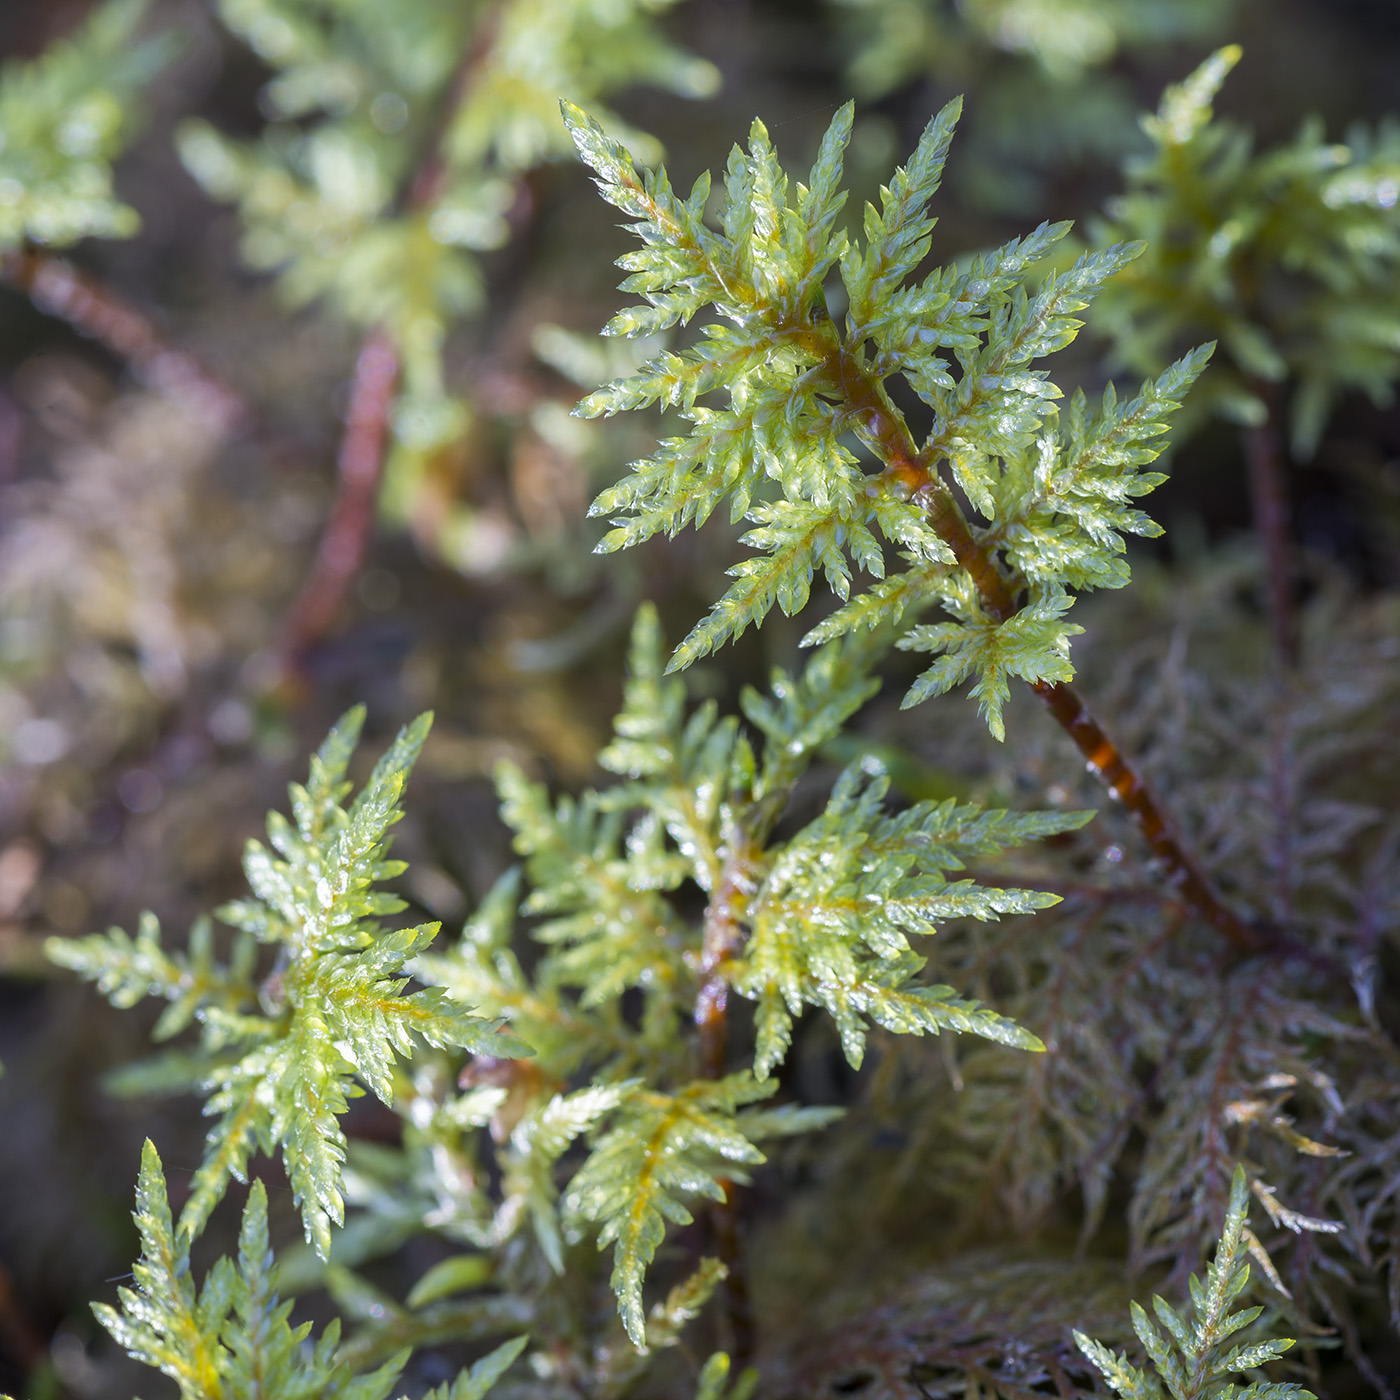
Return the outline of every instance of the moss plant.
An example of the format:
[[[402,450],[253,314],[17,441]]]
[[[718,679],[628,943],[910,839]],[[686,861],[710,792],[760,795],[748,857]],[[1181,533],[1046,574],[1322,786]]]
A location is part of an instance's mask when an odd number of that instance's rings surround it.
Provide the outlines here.
[[[574,146],[639,243],[617,259],[636,298],[604,331],[634,346],[606,354],[555,328],[536,338],[560,364],[613,367],[575,412],[588,419],[659,410],[673,427],[596,499],[606,556],[727,518],[743,530],[729,584],[672,651],[651,603],[635,613],[622,702],[593,787],[559,796],[519,761],[496,766],[495,790],[518,857],[457,934],[406,919],[392,837],[432,716],[405,725],[355,792],[363,707],[343,715],[243,861],[248,892],[169,940],[155,918],[45,947],[121,1009],[155,998],[161,1054],[125,1080],[197,1093],[210,1126],[178,1213],[155,1145],[145,1143],[135,1194],[141,1258],[95,1314],[117,1343],[195,1400],[385,1400],[416,1350],[465,1347],[431,1400],[617,1400],[629,1393],[735,1400],[773,1394],[1084,1396],[1100,1379],[1127,1400],[1305,1400],[1282,1329],[1316,1346],[1337,1340],[1374,1380],[1360,1335],[1381,1273],[1400,1322],[1400,1108],[1382,955],[1400,832],[1345,736],[1381,733],[1394,710],[1393,611],[1351,599],[1296,626],[1283,554],[1273,601],[1286,668],[1252,668],[1231,578],[1198,584],[1189,627],[1230,658],[1215,689],[1179,657],[1143,679],[1130,631],[1164,630],[1160,590],[1128,588],[1128,540],[1161,534],[1142,502],[1162,482],[1168,428],[1193,390],[1253,431],[1272,428],[1274,389],[1294,384],[1294,443],[1310,452],[1345,390],[1385,400],[1396,377],[1397,142],[1390,128],[1331,146],[1310,125],[1292,145],[1258,155],[1209,106],[1238,52],[1225,48],[1165,96],[1096,248],[1065,257],[1068,222],[1043,222],[987,251],[937,264],[932,210],[961,111],[956,100],[932,115],[906,161],[853,220],[842,179],[854,108],[838,108],[799,183],[758,120],[723,171],[676,192],[650,139],[595,104],[637,78],[696,97],[716,78],[656,28],[672,0],[221,1],[219,15],[269,68],[256,140],[185,125],[179,152],[207,193],[239,207],[245,257],[297,304],[320,303],[362,334],[322,562],[288,622],[284,661],[322,637],[362,558],[376,502],[405,519],[468,421],[444,351],[451,326],[486,307],[484,258],[524,222],[530,171]],[[59,245],[135,231],[112,180],[137,95],[169,47],[134,39],[142,7],[108,0],[71,41],[0,74],[0,249],[8,273]],[[1116,44],[1212,28],[1211,5],[964,4],[957,29],[1034,58],[1055,80],[1106,61]],[[742,691],[732,714],[681,673],[775,616],[803,617],[805,659]],[[764,1324],[782,1310],[749,1251],[816,1221],[836,1256],[796,1269],[806,1337],[782,1354]],[[850,1331],[813,1321],[864,1246],[895,1255],[898,1232],[933,1240],[886,1300],[870,1289]],[[858,66],[873,87],[904,73],[890,35],[943,25],[931,3],[845,0],[879,25]],[[1064,357],[1095,300],[1134,386],[1085,392]],[[1124,729],[1114,737],[1080,689],[1081,619],[1093,609]],[[924,748],[997,773],[950,796],[910,777]],[[1134,1272],[1191,1301],[1127,1310],[1136,1340],[1101,1324]],[[267,1185],[281,1163],[305,1243],[273,1252]],[[211,1218],[232,1195],[243,1210],[236,1253],[205,1264]],[[318,1288],[342,1315],[317,1332],[283,1293]],[[359,1099],[379,1113],[376,1141],[347,1121]],[[790,1358],[821,1331],[816,1357],[816,1381]],[[415,1281],[391,1295],[391,1256]],[[879,693],[902,670],[899,710]],[[933,1254],[942,1284],[918,1291]]]

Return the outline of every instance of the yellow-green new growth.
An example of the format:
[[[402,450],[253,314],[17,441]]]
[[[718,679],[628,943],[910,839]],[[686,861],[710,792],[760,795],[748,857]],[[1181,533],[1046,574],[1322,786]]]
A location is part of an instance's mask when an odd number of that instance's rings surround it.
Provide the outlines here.
[[[180,1223],[184,1233],[197,1236],[231,1177],[243,1182],[251,1152],[281,1150],[309,1238],[323,1258],[330,1249],[330,1226],[344,1222],[341,1174],[346,1142],[338,1121],[362,1083],[386,1103],[392,1102],[395,1059],[412,1055],[416,1036],[431,1044],[505,1056],[528,1053],[517,1039],[500,1033],[434,986],[405,995],[407,961],[433,941],[438,924],[386,932],[378,920],[406,908],[402,900],[373,887],[403,872],[403,863],[387,859],[389,828],[401,818],[400,795],[431,722],[426,715],[403,730],[352,803],[341,805],[351,789],[345,775],[365,714],[359,707],[345,716],[312,759],[310,782],[290,788],[294,823],[273,812],[267,819],[271,850],[250,840],[243,865],[255,898],[226,905],[218,916],[241,933],[227,969],[212,962],[207,922],[196,926],[189,956],[163,954],[154,918],[144,918],[135,944],[120,930],[79,940],[50,939],[48,956],[96,983],[118,1005],[130,1005],[144,992],[173,1002],[157,1026],[157,1035],[171,1034],[195,1015],[201,1022],[206,1113],[216,1119]],[[278,945],[277,963],[260,983],[253,982],[254,941]]]
[[[589,417],[660,404],[690,424],[598,498],[592,510],[615,518],[604,552],[705,521],[722,503],[753,526],[742,541],[758,552],[729,571],[737,581],[678,649],[670,665],[678,668],[763,620],[774,604],[790,615],[805,607],[818,570],[845,606],[811,633],[809,642],[899,619],[911,603],[937,601],[954,620],[909,634],[903,645],[942,655],[910,694],[910,704],[971,677],[990,727],[999,736],[1008,675],[1053,682],[1069,680],[1072,592],[1125,584],[1124,535],[1159,533],[1132,501],[1164,480],[1141,469],[1162,452],[1164,428],[1210,353],[1193,351],[1122,406],[1110,391],[1096,414],[1078,394],[1061,416],[1058,389],[1038,363],[1076,338],[1083,311],[1105,283],[1143,251],[1141,243],[1119,242],[1035,283],[1035,270],[1070,226],[1046,224],[959,270],[951,265],[909,282],[932,246],[928,203],[938,188],[959,110],[954,101],[932,119],[911,158],[864,213],[861,238],[841,230],[841,167],[853,117],[849,104],[832,120],[806,184],[789,184],[762,123],[753,124],[749,151],[732,151],[716,228],[705,221],[711,183],[702,175],[686,200],[673,193],[664,170],[640,172],[624,148],[567,102],[564,117],[605,198],[629,215],[644,246],[618,260],[631,275],[621,285],[649,303],[619,312],[605,333],[635,338],[714,312],[692,349],[665,353],[584,399],[577,411]],[[932,429],[918,442],[885,385],[898,376],[933,411]],[[826,282],[838,275],[847,309],[840,328],[828,312]],[[974,507],[968,519],[956,503],[954,484]]]
[[[654,609],[645,606],[636,618],[623,708],[601,762],[621,779],[610,787],[557,801],[508,764],[498,774],[503,816],[514,829],[531,891],[521,908],[543,918],[532,932],[545,949],[527,977],[509,946],[507,907],[515,885],[503,885],[451,954],[422,957],[414,965],[485,1015],[502,1017],[537,1050],[534,1085],[519,1099],[498,1151],[504,1199],[489,1228],[463,1219],[463,1231],[497,1240],[528,1220],[551,1268],[561,1268],[564,1244],[599,1226],[599,1244],[613,1248],[613,1285],[627,1334],[639,1348],[647,1341],[643,1280],[669,1225],[689,1222],[693,1198],[723,1200],[723,1186],[764,1160],[759,1144],[771,1136],[818,1129],[835,1115],[828,1108],[747,1108],[774,1093],[796,1016],[811,1005],[833,1016],[849,1061],[859,1065],[870,1021],[898,1034],[965,1032],[1026,1050],[1043,1048],[1033,1033],[922,975],[925,960],[910,944],[950,918],[988,918],[1045,907],[1055,896],[947,878],[971,859],[1081,825],[1088,814],[986,812],[957,803],[920,803],[895,814],[885,806],[885,778],[853,767],[838,779],[822,813],[783,841],[773,833],[816,755],[879,686],[871,671],[889,647],[881,634],[844,637],[814,652],[799,677],[776,671],[769,694],[746,691],[741,702],[754,737],[709,701],[687,716],[683,681],[665,675],[661,631]],[[722,1066],[679,1037],[717,985],[757,1003],[757,1038]],[[571,1142],[591,1145],[561,1196],[555,1178]],[[698,922],[674,896],[690,881],[706,894],[707,909]],[[621,997],[640,993],[640,1016],[623,1015]]]
[[[838,9],[849,11],[855,50],[849,73],[859,92],[876,98],[927,72],[960,77],[972,66],[986,67],[989,52],[1012,54],[1031,60],[1064,87],[1086,81],[1093,69],[1107,65],[1120,50],[1194,41],[1219,30],[1231,11],[1230,0],[965,0],[954,6],[939,0],[831,0]]]
[[[614,1246],[611,1281],[627,1335],[639,1349],[646,1345],[647,1328],[641,1293],[645,1274],[664,1238],[668,1222],[683,1226],[693,1221],[683,1197],[725,1200],[725,1180],[747,1180],[747,1171],[766,1160],[755,1143],[765,1138],[809,1131],[833,1120],[840,1110],[781,1110],[765,1113],[741,1113],[744,1106],[771,1096],[777,1084],[742,1073],[717,1081],[692,1083],[673,1095],[637,1088],[629,1093],[610,1130],[600,1137],[582,1168],[575,1175],[563,1200],[568,1218],[601,1224],[598,1247]]]
[[[341,1353],[339,1320],[333,1320],[313,1344],[311,1323],[289,1324],[295,1301],[278,1298],[277,1270],[269,1241],[266,1194],[262,1181],[253,1182],[242,1216],[237,1259],[220,1258],[197,1289],[190,1269],[189,1234],[173,1226],[161,1160],[149,1139],[143,1149],[134,1217],[142,1242],[142,1255],[133,1268],[134,1287],[118,1289],[120,1308],[95,1303],[93,1310],[99,1321],[133,1357],[169,1375],[187,1400],[386,1400],[410,1353],[405,1349],[377,1368],[358,1374]],[[431,1391],[426,1400],[480,1400],[525,1348],[527,1338],[519,1337],[495,1349],[452,1383]]]
[[[1081,1350],[1123,1400],[1225,1400],[1316,1400],[1312,1393],[1299,1385],[1256,1379],[1241,1388],[1238,1377],[1256,1372],[1295,1345],[1291,1339],[1254,1341],[1227,1345],[1230,1339],[1257,1320],[1264,1309],[1259,1306],[1229,1311],[1248,1282],[1250,1272],[1245,1241],[1250,1184],[1242,1165],[1234,1174],[1223,1232],[1203,1285],[1194,1274],[1190,1279],[1191,1313],[1185,1317],[1159,1296],[1152,1299],[1157,1324],[1136,1301],[1131,1305],[1132,1325],[1157,1374],[1149,1374],[1078,1331],[1073,1334]]]
[[[985,812],[950,801],[919,803],[895,815],[882,809],[889,781],[882,774],[871,777],[852,766],[838,779],[825,812],[776,851],[754,894],[746,918],[751,934],[735,965],[735,989],[757,1002],[755,1072],[764,1076],[785,1059],[794,1018],[807,1005],[824,1007],[835,1020],[848,1062],[861,1066],[868,1020],[896,1033],[919,1035],[946,1030],[974,1034],[1025,1050],[1044,1050],[1038,1038],[1010,1020],[957,995],[952,988],[918,981],[927,960],[913,951],[908,937],[935,933],[938,923],[955,918],[991,919],[1055,905],[1059,896],[1018,889],[987,889],[970,880],[947,880],[944,871],[963,869],[964,860],[1083,825],[1093,814]]]
[[[408,1356],[405,1352],[368,1375],[356,1376],[336,1360],[340,1327],[334,1320],[313,1347],[303,1347],[312,1328],[309,1322],[293,1328],[288,1319],[294,1303],[279,1301],[267,1227],[266,1193],[261,1181],[253,1182],[243,1214],[237,1262],[221,1257],[197,1290],[191,1271],[188,1233],[174,1230],[160,1158],[149,1140],[144,1145],[134,1216],[142,1243],[142,1255],[133,1268],[134,1288],[119,1288],[120,1309],[98,1303],[92,1308],[99,1321],[133,1357],[164,1372],[179,1385],[182,1400],[225,1400],[257,1394],[280,1400],[312,1396],[354,1400],[385,1400]]]
[[[898,1034],[964,1032],[1023,1049],[1042,1048],[1031,1031],[923,977],[924,957],[911,946],[947,920],[1041,909],[1055,897],[950,878],[970,859],[1081,825],[1087,814],[986,812],[949,801],[889,810],[884,776],[857,764],[837,780],[821,813],[786,837],[775,834],[812,762],[879,686],[872,670],[889,649],[885,632],[841,637],[814,652],[798,677],[776,671],[768,694],[746,691],[741,702],[752,732],[708,702],[687,716],[684,681],[665,676],[660,624],[649,606],[637,617],[624,704],[601,762],[619,776],[610,787],[557,801],[509,765],[498,775],[503,814],[515,831],[542,953],[527,970],[510,945],[518,881],[505,878],[451,951],[425,953],[437,925],[387,932],[378,921],[405,907],[377,886],[404,869],[386,856],[405,781],[427,731],[428,716],[404,729],[353,802],[345,775],[363,715],[352,710],[313,757],[309,782],[291,788],[292,819],[269,817],[270,846],[250,842],[244,864],[254,896],[218,911],[238,932],[228,966],[214,960],[207,923],[196,929],[189,955],[162,951],[153,919],[131,940],[123,932],[51,944],[51,954],[126,1006],[144,994],[168,999],[161,1034],[201,1021],[200,1080],[216,1118],[173,1251],[185,1251],[232,1177],[243,1179],[251,1151],[280,1145],[309,1239],[324,1260],[348,1190],[369,1210],[369,1235],[346,1233],[352,1264],[374,1246],[391,1248],[421,1224],[482,1251],[520,1240],[547,1273],[568,1273],[567,1249],[592,1236],[613,1254],[612,1282],[624,1331],[638,1350],[670,1344],[723,1272],[712,1264],[648,1318],[643,1285],[669,1227],[689,1223],[694,1201],[720,1201],[764,1159],[764,1142],[825,1127],[840,1110],[789,1104],[767,1107],[798,1016],[807,1005],[831,1014],[851,1064],[860,1064],[869,1022]],[[326,1277],[339,1302],[371,1319],[354,1354],[381,1360],[409,1339],[430,1340],[438,1325],[498,1333],[532,1315],[528,1295],[503,1291],[446,1301],[485,1278],[477,1255],[423,1280],[405,1309],[338,1265]],[[361,1147],[351,1174],[341,1171],[348,1145],[337,1121],[359,1081],[404,1116],[403,1149]],[[757,1041],[715,1049],[703,1039],[703,1008],[723,991],[757,1002]],[[417,1042],[474,1053],[456,1090],[452,1062],[425,1055]],[[256,943],[276,944],[277,963],[255,982]],[[708,906],[697,919],[686,886],[702,890]],[[523,1052],[520,1034],[538,1053],[520,1065],[501,1059]],[[415,1058],[411,1084],[394,1062]],[[405,995],[410,975],[427,989]]]

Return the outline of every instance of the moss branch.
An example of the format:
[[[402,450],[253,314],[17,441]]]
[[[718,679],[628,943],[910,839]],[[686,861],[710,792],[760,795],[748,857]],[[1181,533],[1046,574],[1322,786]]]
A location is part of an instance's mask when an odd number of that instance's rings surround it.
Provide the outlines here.
[[[841,343],[830,326],[824,354],[826,371],[856,414],[861,435],[884,465],[883,478],[888,487],[913,497],[923,505],[929,523],[973,579],[986,612],[998,622],[1008,621],[1018,610],[1019,580],[1007,579],[990,552],[974,535],[951,491],[939,475],[936,462],[917,452],[901,415],[892,406],[856,351]],[[1031,688],[1076,745],[1091,770],[1115,800],[1122,804],[1165,869],[1165,878],[1185,904],[1219,930],[1235,946],[1245,952],[1261,951],[1267,941],[1261,931],[1242,920],[1218,895],[1174,829],[1167,812],[1071,684],[1038,681]]]
[[[716,1081],[726,1073],[728,1041],[727,1005],[729,964],[743,941],[742,919],[752,887],[750,872],[753,852],[750,838],[736,823],[727,834],[721,853],[720,875],[705,909],[701,957],[701,980],[693,1017],[697,1026],[700,1075]],[[724,1346],[741,1366],[748,1362],[754,1349],[754,1327],[734,1181],[720,1180],[725,1199],[712,1203],[708,1213],[713,1247],[727,1274],[719,1288],[723,1312]]]
[[[400,370],[400,350],[388,326],[373,326],[362,342],[354,371],[346,428],[338,451],[336,496],[309,576],[288,614],[278,650],[283,681],[299,682],[306,653],[329,632],[360,570],[368,550],[389,436],[389,417],[397,390]],[[499,4],[482,16],[449,85],[424,157],[407,184],[402,203],[410,212],[428,210],[441,198],[451,172],[448,143],[453,120],[491,54],[499,27]]]

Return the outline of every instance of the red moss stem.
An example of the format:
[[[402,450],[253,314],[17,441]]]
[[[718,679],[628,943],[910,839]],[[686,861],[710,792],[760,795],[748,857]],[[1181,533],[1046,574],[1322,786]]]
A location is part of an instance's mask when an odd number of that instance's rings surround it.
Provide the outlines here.
[[[742,917],[751,889],[749,869],[753,853],[751,836],[736,827],[726,833],[720,872],[704,913],[699,990],[694,1015],[698,1038],[700,1076],[714,1081],[723,1077],[727,1067],[728,1029],[727,1023],[728,965],[743,941]],[[729,1180],[720,1181],[725,1198],[712,1204],[707,1215],[714,1251],[728,1273],[720,1288],[726,1349],[741,1367],[753,1356],[754,1326],[736,1202],[737,1185]]]
[[[434,206],[444,192],[451,171],[449,145],[453,122],[464,104],[478,73],[489,57],[497,39],[502,7],[497,2],[478,18],[471,42],[464,51],[437,114],[437,119],[427,146],[427,154],[414,173],[405,193],[404,204],[408,210],[421,211]]]
[[[344,435],[338,452],[336,497],[309,577],[287,615],[278,651],[283,682],[298,681],[306,653],[329,632],[367,556],[389,436],[389,417],[397,390],[400,368],[399,349],[389,328],[381,324],[366,334],[357,359]],[[401,205],[410,212],[425,212],[441,198],[451,173],[449,143],[453,121],[496,40],[501,7],[495,6],[480,18],[441,104],[426,153],[406,187]]]
[[[62,320],[83,336],[99,344],[126,363],[140,383],[179,399],[223,434],[232,431],[246,421],[249,413],[239,394],[187,352],[169,344],[146,315],[90,275],[75,270],[68,262],[51,254],[30,250],[0,255],[0,277],[28,296],[38,310]]]
[[[850,347],[840,344],[833,330],[821,340],[827,373],[855,413],[857,430],[883,463],[885,480],[923,505],[928,522],[976,584],[984,610],[998,622],[1008,621],[1018,610],[1016,596],[1022,586],[1004,575],[992,554],[974,535],[955,499],[931,460],[917,452],[902,418],[886,400],[879,385]],[[1165,869],[1165,878],[1184,903],[1243,951],[1259,951],[1266,943],[1264,935],[1241,919],[1221,900],[1175,831],[1163,807],[1071,684],[1039,681],[1031,687],[1078,747],[1091,771],[1126,810]]]
[[[340,445],[337,464],[337,492],[310,575],[285,620],[280,649],[285,673],[296,672],[305,653],[328,632],[363,562],[372,529],[388,429],[388,418],[398,382],[399,358],[391,338],[383,328],[376,328],[364,340],[356,364],[345,432]]]

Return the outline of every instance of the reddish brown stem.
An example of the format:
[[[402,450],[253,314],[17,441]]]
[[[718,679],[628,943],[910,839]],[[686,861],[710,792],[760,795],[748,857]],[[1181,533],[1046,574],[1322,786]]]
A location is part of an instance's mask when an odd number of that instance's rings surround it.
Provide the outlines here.
[[[295,678],[307,651],[329,632],[367,555],[389,434],[388,424],[401,369],[398,348],[388,328],[380,324],[366,335],[357,360],[345,430],[338,455],[336,495],[311,574],[285,620],[279,651],[283,678]],[[406,187],[402,203],[412,213],[429,209],[441,198],[451,172],[448,144],[452,123],[495,41],[500,12],[497,5],[480,18],[471,42],[463,55],[444,98],[425,155]]]
[[[405,194],[405,208],[418,211],[431,208],[442,195],[451,172],[448,146],[453,122],[464,103],[476,76],[495,44],[501,16],[501,6],[498,2],[478,18],[472,40],[464,52],[438,111],[437,120],[427,146],[427,154],[413,175]]]
[[[399,363],[394,344],[386,331],[378,327],[367,336],[357,358],[345,432],[341,442],[337,466],[337,494],[319,546],[312,572],[285,621],[281,646],[285,670],[294,670],[307,649],[328,632],[365,557],[374,517],[390,411],[398,381]]]
[[[1165,868],[1165,878],[1186,905],[1209,922],[1244,952],[1261,951],[1267,943],[1260,931],[1245,923],[1218,898],[1192,857],[1171,828],[1165,812],[1071,684],[1040,681],[1031,686],[1053,716],[1075,742],[1088,766],[1114,799],[1120,802],[1138,827],[1149,846]]]
[[[728,1335],[721,1335],[721,1345],[740,1369],[748,1364],[754,1353],[754,1326],[739,1224],[735,1182],[724,1180],[719,1183],[726,1194],[722,1202],[712,1202],[709,1213],[709,1222],[714,1249],[727,1271],[719,1290],[722,1309],[723,1325]]]
[[[713,1080],[723,1078],[727,1065],[727,966],[743,941],[742,917],[751,888],[749,869],[752,855],[751,838],[735,827],[726,834],[720,874],[705,910],[701,959],[701,981],[695,1008],[701,1076]],[[754,1328],[739,1226],[735,1183],[725,1180],[720,1182],[725,1198],[712,1204],[708,1213],[713,1249],[728,1273],[720,1288],[724,1322],[729,1335],[723,1339],[727,1350],[742,1367],[752,1355]]]
[[[695,1017],[699,1038],[700,1073],[707,1079],[722,1079],[727,1066],[727,1015],[728,965],[743,940],[741,921],[751,889],[749,869],[753,856],[751,838],[734,826],[726,832],[718,880],[707,904],[704,917],[701,959],[701,982],[696,1002]]]
[[[1006,622],[1019,610],[1016,597],[1021,585],[1005,577],[989,549],[976,538],[934,463],[917,452],[905,424],[855,352],[838,341],[832,328],[819,341],[828,376],[856,414],[856,428],[885,466],[885,479],[923,504],[929,522],[976,584],[985,611],[999,622]],[[1165,811],[1071,684],[1040,681],[1031,687],[1079,748],[1089,767],[1117,801],[1121,802],[1166,870],[1166,880],[1193,911],[1204,918],[1243,951],[1257,951],[1265,945],[1264,936],[1241,919],[1219,897],[1173,829]]]
[[[231,431],[249,416],[241,397],[186,352],[166,343],[148,317],[90,276],[79,272],[61,258],[35,251],[15,251],[0,256],[0,276],[29,297],[40,311],[65,321],[83,336],[96,342],[124,361],[143,384],[181,399],[221,432]]]
[[[1267,604],[1276,653],[1283,670],[1292,670],[1298,662],[1298,642],[1294,601],[1294,573],[1291,547],[1286,454],[1277,422],[1277,393],[1273,385],[1254,380],[1250,386],[1267,407],[1265,422],[1244,430],[1243,443],[1254,520],[1261,542],[1265,561]]]

